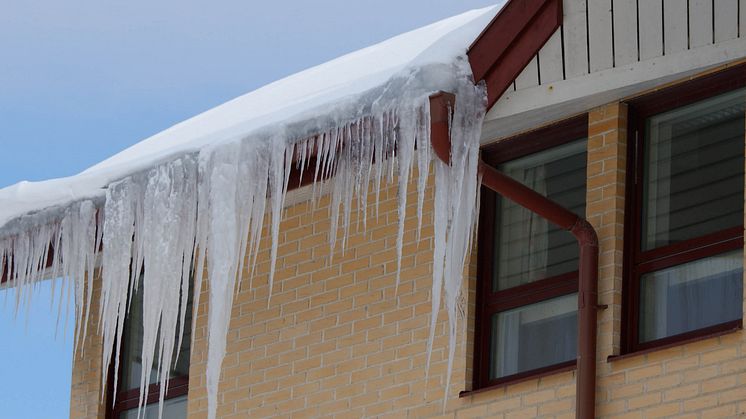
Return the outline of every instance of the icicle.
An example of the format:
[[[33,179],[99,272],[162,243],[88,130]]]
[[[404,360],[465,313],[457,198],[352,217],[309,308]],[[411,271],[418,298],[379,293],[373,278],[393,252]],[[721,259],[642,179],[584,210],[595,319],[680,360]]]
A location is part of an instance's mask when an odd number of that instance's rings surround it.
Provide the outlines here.
[[[188,156],[155,168],[148,173],[148,182],[144,192],[143,219],[137,228],[142,245],[143,275],[141,289],[143,293],[143,333],[142,362],[139,405],[141,409],[147,396],[147,391],[153,365],[157,358],[157,375],[161,384],[159,398],[159,418],[162,411],[162,404],[169,377],[170,368],[174,359],[174,345],[177,341],[178,321],[183,318],[186,307],[181,305],[182,293],[188,292],[188,283],[195,231],[194,220],[196,201],[196,161]],[[190,261],[188,266],[185,259]]]
[[[207,388],[209,419],[216,416],[218,388],[234,296],[239,278],[254,276],[267,209],[270,229],[268,291],[272,296],[278,253],[280,227],[291,167],[314,171],[312,201],[315,206],[320,182],[330,183],[329,262],[334,254],[341,224],[341,251],[345,250],[351,229],[353,205],[357,204],[357,223],[366,229],[369,188],[373,188],[376,218],[383,184],[392,184],[397,174],[397,289],[400,283],[409,182],[414,165],[417,169],[417,237],[420,241],[425,193],[432,159],[428,94],[438,89],[424,88],[411,73],[399,80],[392,80],[379,97],[347,114],[331,115],[318,132],[297,138],[288,126],[273,127],[272,131],[224,140],[195,153],[182,155],[148,170],[108,184],[104,205],[89,199],[74,202],[16,232],[0,236],[0,268],[16,288],[16,313],[23,304],[29,305],[38,280],[61,273],[60,295],[75,293],[76,349],[86,340],[96,267],[96,254],[103,242],[99,333],[104,336],[103,363],[107,366],[113,358],[117,374],[123,326],[135,290],[143,292],[143,335],[140,407],[146,398],[149,381],[154,371],[161,383],[159,417],[172,363],[177,357],[184,332],[188,296],[193,293],[194,310],[198,310],[206,265],[209,285]],[[435,189],[432,302],[427,358],[429,368],[438,312],[442,302],[448,315],[448,388],[452,371],[456,334],[464,310],[461,292],[464,265],[472,244],[477,218],[478,187],[477,168],[479,136],[484,110],[484,89],[474,88],[468,77],[468,64],[464,59],[444,73],[449,77],[434,84],[458,93],[452,121],[452,164],[435,161]],[[194,314],[191,327],[195,327],[198,316]]]
[[[429,335],[427,347],[426,368],[426,376],[428,376],[433,346],[437,318],[440,307],[443,284],[444,264],[446,249],[446,232],[448,225],[448,214],[445,210],[448,206],[449,190],[444,186],[448,186],[447,173],[447,165],[438,159],[434,162],[435,166],[435,184],[439,186],[435,190],[434,214],[433,261],[433,276],[431,294],[431,317]]]
[[[421,238],[421,232],[423,213],[424,200],[427,183],[429,176],[429,168],[432,157],[430,140],[431,136],[430,107],[429,101],[426,101],[423,107],[419,111],[417,117],[417,131],[416,135],[417,155],[418,179],[417,222],[418,220],[416,241],[419,242]]]
[[[116,354],[114,358],[114,390],[112,394],[117,395],[119,363],[122,331],[127,307],[127,298],[130,286],[131,277],[130,272],[132,260],[132,241],[135,230],[135,206],[137,197],[132,194],[133,190],[131,179],[126,180],[110,185],[107,191],[105,210],[103,257],[102,263],[106,268],[102,273],[102,282],[100,318],[99,327],[103,336],[103,365],[110,365],[113,349],[116,348]],[[104,373],[102,377],[102,385],[105,385],[108,374]]]
[[[279,233],[281,217],[291,164],[292,163],[293,147],[285,145],[285,136],[273,138],[270,154],[271,158],[270,163],[270,175],[269,179],[271,206],[271,242],[270,269],[268,281],[269,290],[268,305],[272,295],[276,262],[277,258],[277,250],[279,243]]]
[[[398,229],[396,245],[397,261],[396,282],[395,289],[397,293],[400,284],[401,274],[403,243],[409,178],[411,171],[413,156],[415,149],[415,123],[413,114],[409,114],[398,119],[397,154],[398,152],[398,167],[399,171],[398,176]]]
[[[469,253],[476,226],[478,187],[477,167],[479,155],[479,136],[485,109],[485,92],[483,86],[472,86],[466,85],[458,91],[456,107],[452,117],[451,128],[451,166],[438,162],[436,166],[436,204],[435,208],[436,236],[442,237],[444,228],[446,228],[444,241],[435,240],[434,259],[433,302],[432,313],[437,316],[437,311],[435,294],[441,292],[437,287],[442,284],[448,318],[448,361],[445,392],[443,404],[445,410],[450,385],[456,346],[456,335],[459,322],[463,316],[464,311],[461,289],[463,282],[463,270]],[[428,345],[428,360],[432,351],[432,343],[433,333],[431,329]],[[439,277],[441,262],[443,267],[442,279],[436,279],[436,270]],[[437,195],[445,191],[446,196]]]
[[[207,368],[208,418],[215,419],[217,407],[217,392],[223,359],[225,355],[227,334],[235,288],[238,265],[236,248],[240,242],[238,235],[238,212],[236,198],[236,186],[238,181],[237,158],[238,153],[231,146],[214,150],[210,155],[205,181],[200,187],[209,189],[206,194],[209,198],[209,208],[202,209],[209,212],[209,229],[207,245],[210,262],[208,266],[208,275],[210,279],[210,295],[208,317],[208,351]]]
[[[66,212],[61,224],[62,235],[60,247],[63,269],[63,277],[74,280],[76,325],[75,338],[75,354],[80,348],[80,343],[85,341],[87,333],[87,328],[93,289],[93,284],[97,238],[96,211],[93,201],[83,201],[70,207]]]

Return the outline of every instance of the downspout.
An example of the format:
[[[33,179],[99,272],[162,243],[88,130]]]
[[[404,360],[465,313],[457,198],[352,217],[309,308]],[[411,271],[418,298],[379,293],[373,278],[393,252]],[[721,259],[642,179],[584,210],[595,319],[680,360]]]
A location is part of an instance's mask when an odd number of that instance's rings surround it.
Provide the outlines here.
[[[529,210],[562,229],[570,232],[576,239],[580,248],[579,266],[577,374],[576,393],[576,419],[591,419],[595,417],[596,363],[596,348],[598,296],[597,290],[598,270],[598,241],[596,232],[590,223],[562,206],[493,168],[480,159],[478,168],[482,184],[490,189]],[[431,122],[431,142],[436,155],[444,162],[450,163],[449,113],[455,102],[454,94],[440,92],[430,96]]]

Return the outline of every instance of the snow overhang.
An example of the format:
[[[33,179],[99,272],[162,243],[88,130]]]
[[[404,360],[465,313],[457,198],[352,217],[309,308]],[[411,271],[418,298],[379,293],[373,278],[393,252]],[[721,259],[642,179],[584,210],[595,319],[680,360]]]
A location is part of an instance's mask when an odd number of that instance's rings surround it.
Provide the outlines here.
[[[359,198],[364,230],[368,185],[374,184],[376,209],[381,183],[398,183],[397,288],[400,276],[409,179],[417,168],[417,236],[422,223],[424,197],[431,165],[435,171],[432,309],[428,354],[431,350],[442,293],[449,320],[448,386],[453,363],[464,268],[475,235],[479,185],[477,171],[480,135],[487,102],[500,94],[559,25],[562,9],[560,0],[513,1],[493,20],[500,6],[476,10],[415,30],[266,86],[170,128],[74,176],[37,183],[22,182],[0,191],[0,273],[18,283],[19,293],[41,279],[51,263],[53,273],[75,281],[76,344],[86,337],[94,276],[101,276],[101,332],[104,337],[102,365],[109,365],[120,340],[131,285],[140,280],[149,314],[143,324],[148,346],[142,346],[143,378],[154,364],[155,334],[160,333],[166,360],[170,360],[180,318],[183,325],[187,293],[192,292],[198,307],[202,279],[210,280],[207,360],[208,417],[215,418],[218,385],[236,282],[252,274],[266,212],[270,231],[268,288],[271,297],[281,216],[294,160],[307,167],[315,163],[314,180],[331,177],[330,255],[335,248],[339,227],[343,249],[348,232],[354,194]],[[432,161],[431,122],[449,125],[450,162]],[[440,120],[431,116],[430,96],[437,91],[452,92],[456,105],[439,109]],[[158,371],[168,375],[168,369],[158,366]]]
[[[494,6],[467,12],[403,34],[269,84],[169,128],[74,176],[38,182],[23,181],[0,190],[0,238],[26,230],[41,218],[57,218],[68,204],[85,199],[102,200],[109,184],[183,155],[227,142],[254,137],[267,137],[279,132],[284,136],[302,139],[333,127],[340,127],[361,117],[386,100],[406,92],[431,92],[454,89],[450,78],[454,61],[464,56],[469,46],[503,6],[504,1]]]

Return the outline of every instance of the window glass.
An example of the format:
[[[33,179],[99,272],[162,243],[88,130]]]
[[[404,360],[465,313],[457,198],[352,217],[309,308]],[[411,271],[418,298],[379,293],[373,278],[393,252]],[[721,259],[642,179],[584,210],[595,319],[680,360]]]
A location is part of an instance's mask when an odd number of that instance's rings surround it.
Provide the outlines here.
[[[142,369],[143,321],[143,292],[139,288],[133,295],[130,308],[123,332],[122,365],[121,383],[118,391],[124,391],[139,388]],[[186,311],[184,333],[178,358],[170,371],[170,377],[187,376],[189,372],[189,365],[191,338],[192,310],[192,300],[190,296]],[[158,382],[157,365],[157,356],[149,377],[149,385]],[[174,356],[176,356],[177,347],[174,347]],[[160,340],[157,336],[156,343]]]
[[[744,181],[744,115],[746,100],[744,88],[650,117],[646,124],[646,140],[643,201],[642,250],[648,250],[741,225],[743,221]]]
[[[497,313],[492,316],[492,330],[490,379],[495,379],[572,360],[576,357],[577,343],[577,294],[571,294]]]
[[[639,338],[641,342],[645,342],[679,334],[739,319],[742,317],[743,292],[743,251],[738,250],[672,267],[643,275],[641,281]]]
[[[187,395],[182,396],[170,399],[164,400],[162,419],[182,419],[187,417]],[[140,418],[145,419],[159,419],[159,407],[157,403],[143,407]],[[138,419],[138,409],[134,408],[121,413],[119,417],[121,419]]]
[[[578,270],[578,245],[571,234],[552,225],[545,219],[507,199],[502,199],[498,194],[496,205],[497,221],[496,219],[495,250],[496,269],[493,274],[493,291],[502,290],[535,281]],[[582,139],[501,164],[499,170],[581,216],[585,216],[586,174],[586,140]]]

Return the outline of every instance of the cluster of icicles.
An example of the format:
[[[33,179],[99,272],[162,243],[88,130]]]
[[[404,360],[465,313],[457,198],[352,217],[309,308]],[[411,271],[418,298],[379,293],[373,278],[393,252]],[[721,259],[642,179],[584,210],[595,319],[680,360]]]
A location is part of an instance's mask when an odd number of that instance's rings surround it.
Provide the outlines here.
[[[429,364],[436,319],[443,293],[449,319],[448,382],[451,376],[458,319],[463,316],[461,292],[463,269],[476,226],[478,191],[477,166],[479,137],[484,111],[484,90],[466,82],[457,94],[457,105],[451,115],[452,158],[450,166],[435,158],[430,145],[430,117],[428,96],[403,100],[300,142],[279,134],[225,142],[176,159],[108,185],[104,202],[89,200],[71,203],[61,216],[0,239],[0,265],[16,288],[17,305],[30,299],[32,285],[43,278],[65,277],[74,288],[76,321],[75,348],[87,337],[94,277],[101,279],[99,331],[103,336],[103,366],[115,362],[114,375],[118,372],[123,325],[133,290],[142,287],[144,311],[140,407],[146,399],[151,369],[156,368],[160,383],[167,383],[175,349],[181,347],[188,295],[193,292],[194,307],[198,307],[205,265],[209,282],[207,385],[209,417],[215,418],[219,380],[234,293],[247,259],[252,271],[259,249],[265,214],[268,210],[271,242],[271,266],[268,281],[271,296],[281,217],[292,165],[313,178],[314,202],[319,198],[318,183],[330,182],[331,206],[330,248],[335,249],[338,227],[341,223],[344,248],[355,198],[365,228],[369,183],[374,183],[376,209],[382,184],[398,181],[398,224],[397,255],[401,263],[407,188],[414,165],[418,171],[418,227],[422,221],[422,210],[429,170],[435,169],[434,244],[431,327],[427,353]],[[160,417],[166,384],[160,390]]]

